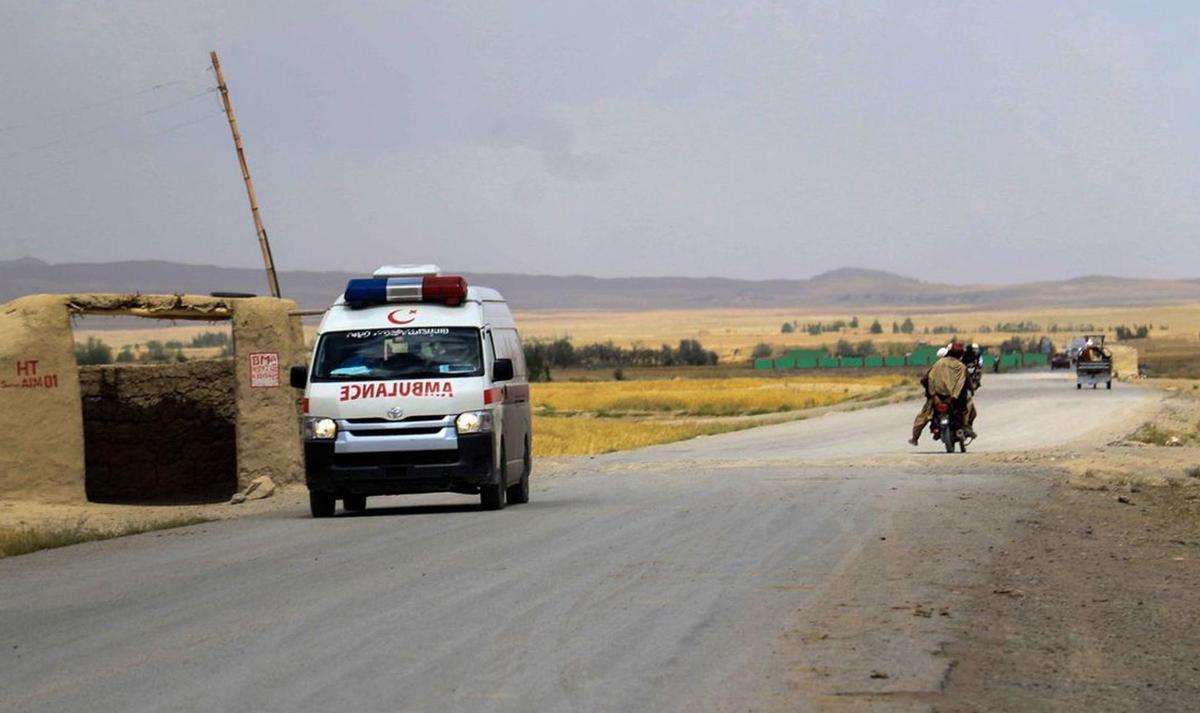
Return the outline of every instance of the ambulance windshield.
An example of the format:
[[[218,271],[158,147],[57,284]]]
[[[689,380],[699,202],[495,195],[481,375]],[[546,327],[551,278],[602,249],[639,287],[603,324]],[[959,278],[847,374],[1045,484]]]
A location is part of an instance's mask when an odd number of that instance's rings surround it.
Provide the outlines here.
[[[350,381],[460,377],[475,377],[483,375],[480,331],[466,326],[445,328],[398,328],[326,333],[322,335],[313,367],[313,381]]]

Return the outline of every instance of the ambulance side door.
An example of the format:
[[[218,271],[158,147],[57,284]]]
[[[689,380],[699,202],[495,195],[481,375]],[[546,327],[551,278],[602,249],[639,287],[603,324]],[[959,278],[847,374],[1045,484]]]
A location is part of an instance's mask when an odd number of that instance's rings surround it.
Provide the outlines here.
[[[519,480],[523,467],[526,445],[529,441],[531,422],[528,381],[524,357],[516,331],[509,328],[492,328],[491,335],[496,358],[510,359],[513,363],[514,379],[497,383],[503,394],[499,408],[501,412],[500,417],[503,423],[501,430],[507,462],[505,466],[506,482],[511,485]]]

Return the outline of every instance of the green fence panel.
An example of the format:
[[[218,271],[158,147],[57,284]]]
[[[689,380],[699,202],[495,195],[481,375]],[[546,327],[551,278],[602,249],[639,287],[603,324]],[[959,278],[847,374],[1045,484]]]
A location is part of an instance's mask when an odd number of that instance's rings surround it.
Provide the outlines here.
[[[806,369],[815,368],[818,366],[819,357],[815,356],[796,357],[795,362],[796,368],[802,368]]]
[[[911,353],[912,357],[921,359],[920,364],[929,364],[936,360],[936,352],[940,347],[929,345],[919,345]]]
[[[810,359],[815,363],[819,358],[828,356],[827,351],[820,349],[789,349],[784,352],[785,358],[795,359],[798,363],[803,359],[807,360]]]
[[[848,368],[862,368],[864,361],[862,357],[841,357],[841,366]]]
[[[1026,353],[1024,357],[1023,361],[1026,366],[1043,366],[1047,364],[1047,359],[1046,355],[1039,353],[1031,353],[1033,354]]]
[[[795,367],[795,361],[792,359],[775,359],[774,364],[775,368],[780,369],[791,369]]]
[[[761,358],[759,359],[755,359],[754,364],[754,369],[769,369],[773,368],[774,364],[773,360],[768,358]]]
[[[992,368],[996,362],[994,355],[988,354],[984,354],[982,357],[982,366],[985,368]]]
[[[819,359],[818,364],[820,368],[835,368],[839,366],[837,358],[828,357],[823,357]]]
[[[906,361],[904,356],[887,356],[884,361],[885,365],[889,367],[902,367],[906,365]]]
[[[908,356],[907,364],[911,366],[926,366],[931,365],[936,358],[936,352],[931,355],[914,353]]]
[[[1008,353],[1001,356],[1001,368],[1018,368],[1021,363],[1021,354],[1017,353]]]
[[[868,368],[881,368],[884,364],[884,360],[882,356],[869,356],[864,361],[864,366]]]

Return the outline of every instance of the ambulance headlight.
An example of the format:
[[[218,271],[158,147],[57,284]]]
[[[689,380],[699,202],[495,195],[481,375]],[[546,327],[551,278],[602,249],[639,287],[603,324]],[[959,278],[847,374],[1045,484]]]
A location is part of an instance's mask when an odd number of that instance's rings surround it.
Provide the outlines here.
[[[485,411],[473,411],[460,414],[457,418],[455,423],[457,434],[483,433],[491,431],[493,426],[493,415],[491,411],[483,410]]]
[[[333,419],[327,418],[305,418],[305,438],[312,440],[330,440],[335,438],[337,433],[337,424]]]

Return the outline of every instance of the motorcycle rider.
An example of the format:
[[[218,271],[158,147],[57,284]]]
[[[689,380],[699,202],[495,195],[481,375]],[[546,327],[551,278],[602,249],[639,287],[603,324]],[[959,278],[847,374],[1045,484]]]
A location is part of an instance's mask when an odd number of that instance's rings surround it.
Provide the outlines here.
[[[920,434],[933,417],[934,395],[959,401],[966,389],[967,371],[962,359],[964,352],[963,346],[958,342],[947,346],[944,354],[939,350],[940,357],[928,371],[922,382],[925,386],[926,400],[913,423],[913,434],[908,443],[914,446],[918,445]],[[963,427],[969,437],[975,437],[969,423]]]
[[[963,361],[967,368],[967,378],[965,398],[966,402],[966,427],[965,431],[974,437],[973,426],[977,413],[974,402],[974,394],[980,388],[982,380],[982,351],[978,343],[971,343],[965,347]]]

